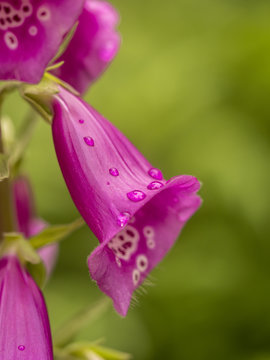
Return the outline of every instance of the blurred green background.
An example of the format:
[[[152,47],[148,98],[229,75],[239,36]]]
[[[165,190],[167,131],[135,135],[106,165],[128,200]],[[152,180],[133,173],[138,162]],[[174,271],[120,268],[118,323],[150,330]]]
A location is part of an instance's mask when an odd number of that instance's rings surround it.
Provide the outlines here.
[[[153,287],[147,287],[147,294],[139,297],[139,303],[130,309],[127,318],[121,319],[111,307],[101,319],[85,329],[79,337],[92,340],[105,337],[107,345],[133,353],[135,360],[270,360],[270,258],[270,193],[269,188],[270,160],[270,1],[254,0],[139,0],[135,1],[113,0],[122,17],[120,26],[123,42],[119,55],[109,69],[86,96],[87,100],[124,132],[155,166],[161,168],[167,178],[179,174],[193,174],[203,182],[201,193],[204,200],[203,206],[186,226],[174,248],[152,274]],[[53,330],[81,308],[96,301],[102,295],[89,277],[85,259],[98,242],[86,226],[61,244],[61,252],[54,276],[45,291]],[[28,150],[24,168],[31,176],[41,216],[51,223],[65,223],[79,216],[66,189],[56,160],[49,126],[41,121]],[[8,100],[6,111],[18,120],[24,105],[14,96]]]

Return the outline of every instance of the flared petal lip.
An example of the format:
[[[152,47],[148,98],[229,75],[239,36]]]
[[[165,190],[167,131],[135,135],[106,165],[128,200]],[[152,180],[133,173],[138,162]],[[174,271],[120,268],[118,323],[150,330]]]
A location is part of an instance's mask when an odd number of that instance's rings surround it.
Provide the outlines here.
[[[165,191],[171,188],[177,188],[182,189],[191,195],[193,193],[197,200],[193,206],[193,210],[189,217],[190,218],[198,209],[201,206],[202,200],[200,196],[195,193],[201,188],[201,184],[196,177],[189,175],[183,175],[181,176],[176,176],[167,181],[165,185],[154,193],[151,197],[147,196],[145,200],[140,203],[141,204],[140,208],[135,211],[131,213],[131,217],[135,215],[137,211],[144,206],[160,193]],[[91,277],[94,279],[95,277],[95,273],[91,271],[91,266],[90,262],[92,257],[101,252],[108,244],[111,238],[105,240],[99,245],[95,248],[93,252],[88,256],[88,265]],[[125,317],[127,314],[129,306],[126,301],[120,303],[114,301],[114,306],[117,311],[121,316]],[[102,286],[102,285],[97,282],[98,287],[109,296],[110,296]],[[114,237],[117,233],[123,229],[122,227],[119,231],[115,231],[115,234],[111,237]],[[183,222],[186,223],[188,218]],[[130,294],[130,300],[132,296]]]

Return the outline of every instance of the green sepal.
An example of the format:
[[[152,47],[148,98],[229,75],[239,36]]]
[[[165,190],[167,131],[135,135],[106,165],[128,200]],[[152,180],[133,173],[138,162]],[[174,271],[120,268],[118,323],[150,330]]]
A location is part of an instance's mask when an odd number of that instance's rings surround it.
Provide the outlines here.
[[[47,277],[47,273],[46,268],[42,260],[40,258],[40,262],[35,264],[29,262],[26,264],[26,268],[40,288],[43,288],[45,284]]]
[[[64,81],[61,79],[48,72],[45,72],[44,77],[46,79],[60,85],[61,86],[67,90],[71,93],[76,96],[80,96],[80,93],[69,84]]]
[[[25,84],[20,87],[20,92],[22,97],[31,104],[34,108],[47,122],[51,123],[52,119],[52,100],[53,96],[59,92],[58,85],[54,82],[44,77],[40,83],[36,85]]]
[[[8,156],[6,154],[0,153],[0,181],[1,181],[9,177],[9,171],[8,160]]]
[[[54,70],[60,68],[64,63],[64,61],[61,61],[59,62],[49,66],[46,68],[46,72],[48,72],[52,70]]]
[[[55,225],[48,227],[42,231],[37,235],[30,238],[29,241],[32,247],[36,249],[62,240],[73,232],[85,224],[85,223],[82,218],[79,218],[71,223],[63,225]]]
[[[22,264],[26,267],[33,278],[41,288],[44,284],[46,279],[46,269],[39,255],[31,245],[24,237],[21,233],[5,233],[0,249],[0,257],[7,255],[12,255],[10,254],[16,255]]]
[[[71,40],[74,35],[76,30],[79,23],[78,21],[77,21],[65,37],[61,45],[60,46],[58,51],[54,58],[50,61],[50,64],[54,64],[60,56],[64,53],[68,46]]]

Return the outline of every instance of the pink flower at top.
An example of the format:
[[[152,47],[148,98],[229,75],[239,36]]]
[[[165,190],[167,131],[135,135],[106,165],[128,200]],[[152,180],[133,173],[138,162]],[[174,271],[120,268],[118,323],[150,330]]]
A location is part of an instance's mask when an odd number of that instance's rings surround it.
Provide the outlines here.
[[[50,61],[56,54],[65,34],[71,29],[81,12],[85,0],[6,0],[4,1],[0,0],[0,80],[16,80],[31,83],[36,83],[40,81],[46,67]]]
[[[90,106],[79,98],[60,88],[60,92],[54,98],[54,116],[52,128],[56,153],[64,177],[72,198],[79,211],[100,242],[100,244],[88,258],[88,262],[90,273],[102,291],[112,298],[116,309],[121,315],[126,315],[133,291],[138,287],[153,268],[159,263],[175,242],[181,230],[187,221],[196,211],[200,205],[201,199],[196,193],[200,187],[199,181],[193,176],[177,176],[167,181],[163,177],[161,171],[153,167],[122,133]]]
[[[34,281],[13,254],[0,259],[0,359],[7,360],[35,360],[39,359],[46,360],[53,360],[52,344],[50,328],[45,302],[42,294]]]
[[[78,20],[78,26],[74,35],[66,50],[63,54],[56,62],[64,61],[63,65],[53,71],[54,74],[74,87],[79,93],[84,93],[88,88],[104,71],[115,56],[118,51],[120,43],[120,37],[115,28],[118,22],[118,15],[115,9],[108,3],[104,1],[92,0],[86,0],[83,11]]]

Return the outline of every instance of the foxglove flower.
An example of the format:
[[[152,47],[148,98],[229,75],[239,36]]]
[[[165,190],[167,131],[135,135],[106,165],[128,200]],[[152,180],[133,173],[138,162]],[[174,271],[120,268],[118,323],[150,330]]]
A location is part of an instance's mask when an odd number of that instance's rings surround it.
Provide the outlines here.
[[[45,303],[42,294],[33,280],[14,255],[10,255],[0,259],[0,358],[4,360],[35,360],[39,359],[46,360],[53,360],[50,326]]]
[[[0,79],[5,80],[17,80],[30,83],[36,83],[40,80],[45,69],[49,62],[56,54],[65,34],[71,29],[81,12],[85,0],[12,0],[0,1]]]
[[[79,93],[84,93],[87,89],[104,71],[117,53],[120,43],[120,37],[115,28],[118,22],[118,15],[115,9],[108,3],[104,1],[92,0],[86,0],[83,11],[78,20],[78,26],[74,35],[66,50],[63,54],[56,62],[64,61],[63,65],[53,71],[54,74],[74,87]]]
[[[84,101],[61,88],[54,101],[54,116],[52,128],[55,148],[59,163],[68,188],[74,202],[82,216],[99,240],[100,244],[88,258],[88,264],[92,277],[97,283],[101,290],[113,299],[116,310],[122,315],[126,315],[133,291],[141,284],[149,272],[158,264],[175,242],[183,226],[198,208],[201,202],[200,197],[196,195],[200,185],[197,179],[191,176],[178,176],[166,181],[163,177],[161,171],[153,167],[123,134]]]
[[[47,227],[47,223],[43,220],[37,217],[35,208],[34,199],[31,187],[29,182],[26,177],[21,176],[15,179],[13,183],[13,189],[15,205],[15,208],[18,226],[18,230],[23,233],[26,238],[29,238],[36,235]],[[49,277],[54,267],[57,258],[58,252],[58,244],[51,244],[39,249],[38,252],[46,268],[47,278]]]

